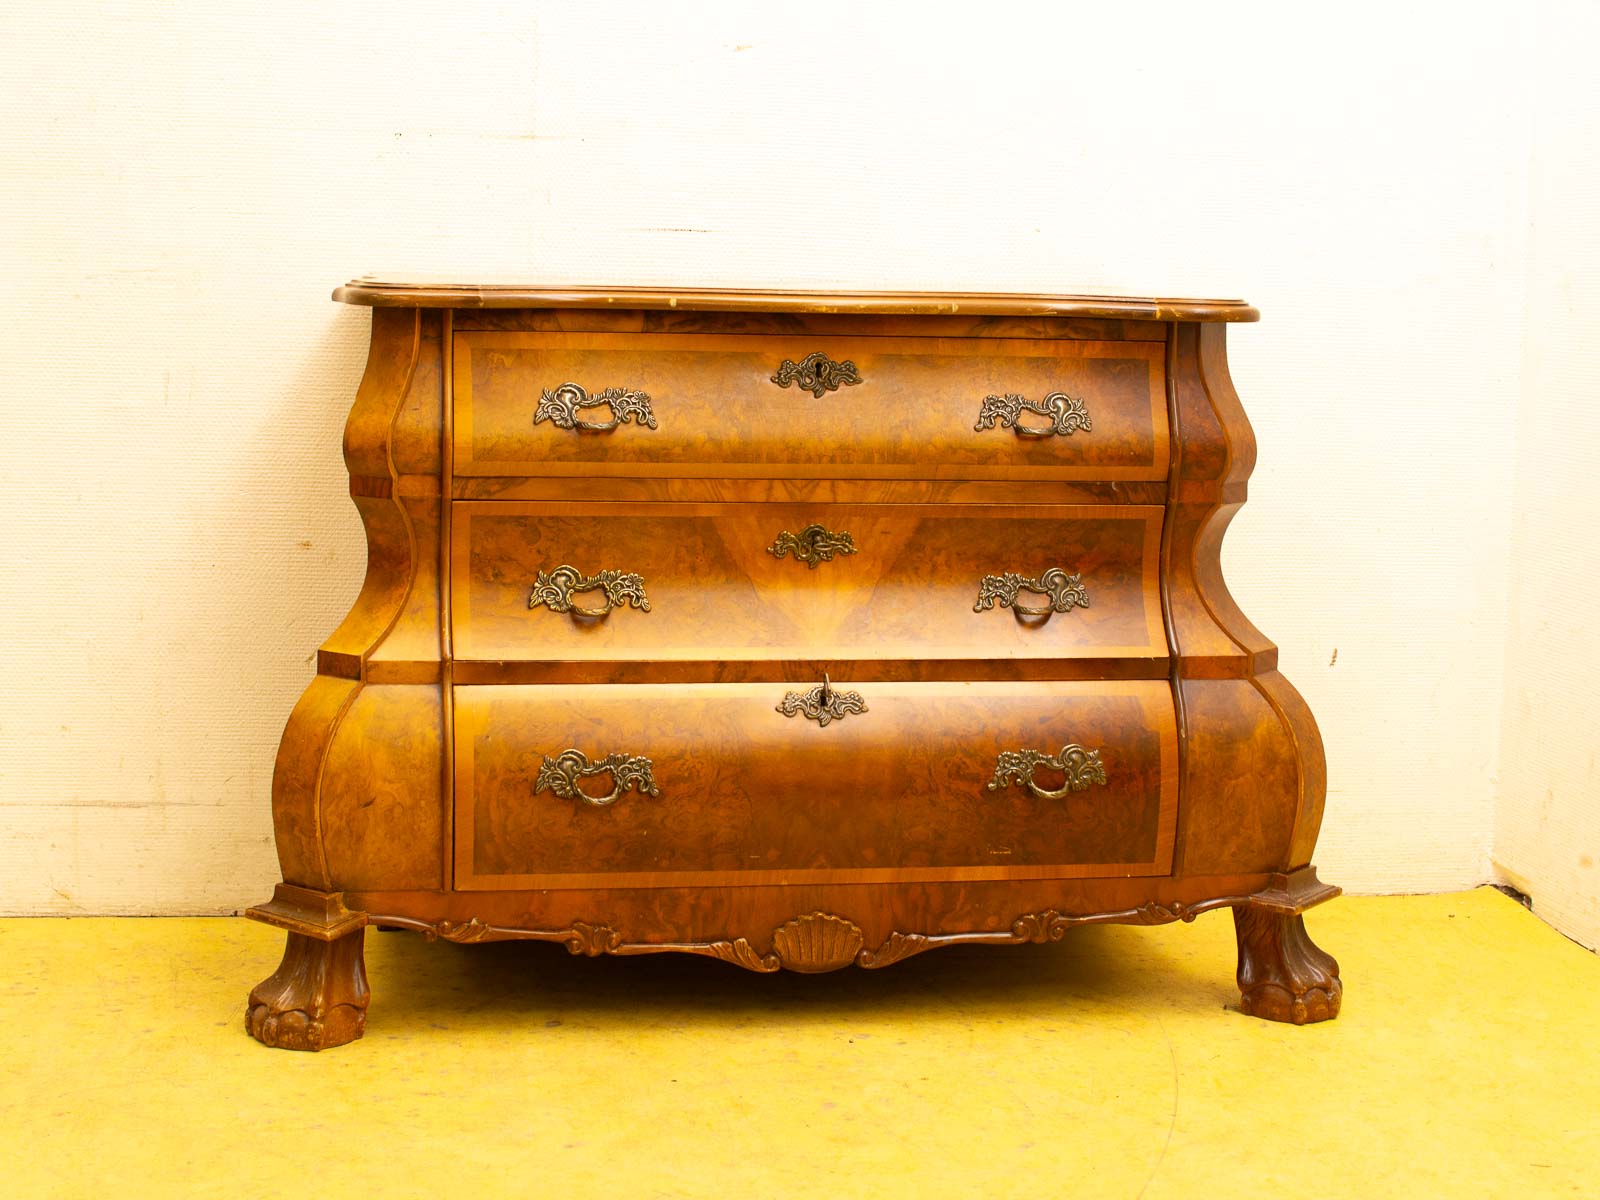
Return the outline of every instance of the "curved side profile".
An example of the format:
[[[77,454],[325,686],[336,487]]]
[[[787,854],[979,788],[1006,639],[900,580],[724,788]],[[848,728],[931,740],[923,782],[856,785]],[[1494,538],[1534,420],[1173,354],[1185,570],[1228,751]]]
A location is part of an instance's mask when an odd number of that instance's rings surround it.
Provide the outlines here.
[[[1175,445],[1164,574],[1169,588],[1170,633],[1176,656],[1175,693],[1185,731],[1182,858],[1174,867],[1180,873],[1265,870],[1279,880],[1260,897],[1235,907],[1240,949],[1239,977],[1245,1011],[1267,1018],[1302,1023],[1336,1016],[1341,997],[1336,964],[1309,941],[1300,912],[1339,893],[1318,881],[1309,860],[1319,831],[1326,790],[1325,757],[1318,728],[1302,697],[1277,669],[1277,648],[1242,614],[1223,581],[1220,558],[1226,528],[1243,503],[1256,456],[1255,437],[1226,369],[1225,325],[1174,325],[1169,353]],[[1261,1000],[1264,979],[1272,979],[1273,1002]],[[1308,973],[1293,964],[1315,958],[1320,969]]]
[[[318,652],[318,673],[291,714],[280,744],[273,780],[274,828],[284,882],[270,902],[249,910],[247,915],[286,930],[287,946],[280,969],[251,992],[245,1026],[256,1039],[280,1048],[318,1050],[356,1039],[363,1031],[368,994],[361,951],[366,917],[345,908],[342,893],[354,884],[382,879],[390,886],[438,889],[442,883],[440,663],[438,572],[440,514],[439,473],[442,402],[441,315],[417,309],[375,310],[368,362],[347,422],[343,447],[352,496],[367,535],[368,561],[364,584],[349,614]],[[376,824],[409,831],[405,839],[367,835]],[[383,672],[406,683],[374,684]]]
[[[252,1037],[277,1048],[321,1050],[362,1036],[368,1001],[362,942],[369,923],[455,942],[531,940],[561,943],[575,956],[693,953],[760,973],[885,967],[944,945],[1053,943],[1078,924],[1164,924],[1231,907],[1236,921],[1240,1012],[1300,1024],[1337,1016],[1343,992],[1336,962],[1310,942],[1301,913],[1338,893],[1310,865],[1326,795],[1323,746],[1307,704],[1277,670],[1277,651],[1235,605],[1220,572],[1221,545],[1255,463],[1255,438],[1227,373],[1223,320],[1254,319],[1247,305],[1152,301],[1149,315],[1100,302],[1076,315],[1004,305],[957,314],[912,300],[795,309],[644,312],[573,302],[541,311],[449,312],[354,288],[346,298],[373,307],[371,351],[345,431],[344,454],[368,547],[367,575],[352,610],[318,653],[318,673],[292,712],[279,749],[271,800],[283,883],[248,915],[286,932],[283,964],[249,994],[245,1025]],[[699,348],[761,338],[760,362],[841,349],[867,363],[878,342],[938,342],[909,368],[880,359],[850,389],[859,407],[898,370],[954,371],[1048,373],[1056,344],[1066,373],[1097,361],[1104,392],[1071,398],[1088,419],[1029,458],[1003,459],[1046,439],[972,432],[972,397],[950,405],[950,445],[974,456],[972,470],[851,474],[860,452],[831,480],[760,464],[734,479],[727,443],[683,441],[685,462],[659,458],[638,428],[555,428],[534,418],[539,355],[628,354],[665,430]],[[880,599],[874,633],[904,650],[868,664],[840,649],[814,663],[762,659],[756,633],[732,648],[731,618],[701,630],[663,599],[685,577],[763,601],[772,630],[799,612],[843,622],[854,604]],[[567,561],[559,537],[621,542],[634,521],[651,536],[650,598],[616,614],[536,601],[539,574]],[[1013,570],[1024,520],[1042,525],[1057,556],[1068,524],[1087,564],[1038,563],[1077,583],[1076,601],[1010,611],[971,602],[985,570]],[[517,467],[460,475],[457,378],[517,417],[482,438],[520,439],[500,456]],[[588,793],[541,785],[538,764],[640,762],[653,787],[627,789],[613,773]],[[879,583],[902,561],[882,548],[906,513],[923,513],[937,535],[895,549],[926,577],[914,598]],[[846,720],[783,713],[784,689],[830,695],[829,673],[860,693]],[[966,579],[981,552],[942,539],[979,516],[1012,533],[1001,558]],[[1047,764],[1038,786],[997,787],[996,746]],[[825,811],[804,794],[817,763],[829,763],[856,811]],[[1074,790],[1050,753],[1083,735],[1100,773]],[[705,641],[704,663],[621,640],[674,628]],[[782,411],[823,413],[838,400],[785,390]],[[1136,464],[1100,480],[1081,464],[1097,453]],[[594,469],[541,461],[577,447],[597,458]],[[473,367],[453,355],[458,319],[477,350]],[[911,662],[941,621],[942,660]],[[971,619],[980,657],[960,658],[961,621]],[[670,538],[660,532],[686,511],[704,523]],[[494,357],[496,335],[532,358]],[[571,722],[595,741],[568,750]],[[473,542],[469,519],[503,533]],[[1098,636],[1113,649],[1075,661]]]

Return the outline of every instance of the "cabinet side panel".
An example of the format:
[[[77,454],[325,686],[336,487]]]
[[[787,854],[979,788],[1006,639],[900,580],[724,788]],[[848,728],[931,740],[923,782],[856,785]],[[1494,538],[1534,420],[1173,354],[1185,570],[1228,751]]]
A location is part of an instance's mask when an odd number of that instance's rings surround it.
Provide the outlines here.
[[[405,586],[398,599],[357,605],[357,610],[381,616],[385,611],[393,614],[387,628],[374,631],[378,640],[368,657],[369,664],[404,664],[425,667],[422,677],[437,678],[440,653],[440,588],[439,584],[440,502],[435,497],[403,496],[396,503],[403,511],[408,546],[415,545],[415,559],[402,567],[395,566],[376,573],[382,580]]]
[[[368,361],[345,427],[344,456],[368,545],[367,575],[350,613],[322,647],[318,675],[292,714],[281,744],[272,788],[275,830],[285,882],[324,890],[334,885],[329,846],[345,864],[368,860],[384,862],[382,879],[413,881],[400,886],[437,886],[440,825],[438,786],[442,746],[437,689],[383,688],[369,698],[361,696],[367,661],[390,639],[386,657],[419,661],[437,680],[439,652],[438,556],[440,435],[442,412],[442,315],[419,311],[375,310]],[[406,824],[405,835],[388,840],[367,834],[399,820]],[[414,818],[411,791],[419,784],[429,795]],[[433,859],[434,870],[416,870],[410,859]]]
[[[1276,669],[1277,649],[1241,612],[1227,588],[1220,565],[1222,538],[1243,500],[1256,455],[1256,440],[1228,375],[1222,326],[1179,324],[1173,330],[1173,389],[1180,458],[1167,518],[1169,611],[1187,740],[1181,822],[1180,862],[1183,872],[1290,871],[1309,864],[1323,805],[1325,768],[1320,738],[1308,707]]]
[[[398,630],[401,643],[388,658],[420,656],[437,661],[438,591],[437,574],[419,580],[419,565],[424,558],[431,569],[438,552],[437,492],[438,444],[442,407],[441,340],[438,314],[375,309],[369,360],[345,429],[344,456],[351,475],[351,494],[363,521],[368,543],[367,575],[351,613],[322,647],[322,669],[355,678],[379,645]]]
[[[437,478],[441,467],[441,440],[443,413],[442,312],[421,311],[413,328],[397,330],[393,336],[396,341],[413,338],[414,359],[401,402],[391,410],[389,434],[389,463],[396,477],[410,475]]]
[[[439,689],[433,685],[368,685],[350,705],[329,748],[322,779],[321,818],[323,839],[333,890],[386,888],[425,889],[441,887],[442,827],[442,716]]]
[[[1251,679],[1183,680],[1181,684],[1187,734],[1183,799],[1183,873],[1201,875],[1281,870],[1289,857],[1290,835],[1300,794],[1299,771],[1293,743],[1286,737],[1277,712]]]
[[[352,477],[388,477],[391,473],[390,441],[397,410],[410,385],[421,349],[421,311],[409,312],[374,310],[368,360],[344,430],[343,451],[347,470]]]
[[[378,642],[368,656],[370,662],[405,665],[399,673],[407,680],[437,679],[440,654],[440,592],[438,566],[440,551],[440,475],[442,463],[443,393],[443,313],[423,310],[413,328],[383,334],[397,342],[411,336],[413,349],[411,368],[389,416],[387,465],[393,496],[407,540],[406,588],[395,611],[376,604],[373,609],[391,612],[391,622],[378,632]]]
[[[1169,548],[1167,566],[1171,631],[1183,678],[1239,676],[1275,667],[1276,649],[1243,617],[1229,595],[1220,570],[1220,547],[1229,522],[1244,500],[1246,485],[1255,461],[1255,437],[1225,371],[1221,327],[1182,325],[1174,326],[1173,381],[1175,415],[1181,446],[1167,513]]]
[[[410,521],[391,495],[378,497],[356,495],[352,497],[362,520],[367,540],[367,565],[362,587],[349,613],[321,647],[321,669],[352,678],[359,677],[360,668],[394,622],[408,598],[413,570]]]
[[[285,882],[310,888],[327,889],[329,881],[326,860],[321,843],[319,809],[321,782],[327,750],[344,712],[360,690],[360,683],[319,674],[304,693],[292,713],[280,743],[272,785],[272,802],[276,845]]]
[[[1212,519],[1201,523],[1196,532],[1191,568],[1196,586],[1213,621],[1247,653],[1258,657],[1269,654],[1275,663],[1275,647],[1239,609],[1227,587],[1221,569],[1221,545],[1228,526],[1243,501],[1243,490],[1256,462],[1257,442],[1243,407],[1232,384],[1226,361],[1224,326],[1202,326],[1195,329],[1194,364],[1204,396],[1217,423],[1225,433],[1228,452],[1227,467],[1220,480],[1225,489],[1238,488],[1237,498],[1224,494],[1220,499],[1233,502],[1219,504]],[[1180,355],[1180,365],[1186,372],[1189,365],[1185,357]],[[1270,664],[1260,663],[1256,669],[1270,669]]]
[[[1296,809],[1286,868],[1292,870],[1310,863],[1320,829],[1325,802],[1327,778],[1324,747],[1318,727],[1306,703],[1298,692],[1283,675],[1273,672],[1255,681],[1277,710],[1281,722],[1295,745],[1300,774]]]

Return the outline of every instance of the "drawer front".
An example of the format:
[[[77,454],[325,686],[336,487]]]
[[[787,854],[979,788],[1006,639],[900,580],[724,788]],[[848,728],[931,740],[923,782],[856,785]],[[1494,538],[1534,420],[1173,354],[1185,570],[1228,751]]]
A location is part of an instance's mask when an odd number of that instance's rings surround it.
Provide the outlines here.
[[[453,505],[451,586],[454,649],[458,661],[643,662],[942,659],[976,660],[1140,658],[1156,673],[1167,652],[1157,583],[1163,509],[1144,506],[817,505],[660,503],[616,504],[485,501]]]
[[[1089,683],[833,684],[832,706],[842,714],[828,722],[779,711],[805,684],[455,687],[456,887],[473,890],[945,881],[1158,875],[1170,871],[1176,814],[1177,748],[1170,688],[1157,682]]]
[[[576,334],[470,331],[454,336],[454,474],[462,476],[616,475],[817,478],[945,478],[1165,480],[1168,444],[1163,343],[1013,339],[702,335]]]

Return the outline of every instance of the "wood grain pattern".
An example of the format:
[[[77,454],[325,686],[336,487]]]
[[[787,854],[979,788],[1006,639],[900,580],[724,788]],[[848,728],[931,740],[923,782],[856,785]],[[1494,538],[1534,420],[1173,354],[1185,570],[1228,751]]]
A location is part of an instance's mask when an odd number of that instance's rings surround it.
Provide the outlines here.
[[[824,658],[691,658],[643,661],[607,660],[465,660],[453,665],[453,678],[461,684],[573,684],[794,682],[819,679],[826,673],[839,679],[846,673],[857,682],[996,682],[1164,679],[1168,673],[1168,659],[1086,655],[1080,657],[989,659],[980,658],[852,659]],[[369,668],[368,682],[392,681],[376,664]],[[395,682],[414,682],[408,669]]]
[[[344,432],[344,456],[351,475],[351,495],[362,518],[368,544],[368,569],[362,592],[346,619],[319,650],[319,671],[359,680],[367,661],[410,664],[439,658],[438,578],[430,566],[429,553],[439,546],[440,493],[437,485],[443,412],[442,323],[437,313],[375,310],[368,363]],[[436,482],[431,490],[408,486],[406,481],[426,477]]]
[[[1166,324],[1157,321],[1026,314],[990,315],[964,314],[920,315],[850,312],[707,311],[671,308],[657,310],[572,308],[522,309],[453,310],[455,327],[460,330],[494,330],[524,332],[693,333],[730,333],[789,336],[821,334],[825,336],[983,338],[1041,338],[1096,341],[1166,341]]]
[[[446,837],[440,794],[444,745],[440,688],[435,685],[367,684],[353,698],[329,746],[322,767],[319,818],[323,849],[343,888],[386,887],[437,888],[444,884],[441,863]],[[405,838],[393,836],[396,830],[406,830]]]
[[[334,887],[327,857],[321,816],[323,799],[323,771],[328,749],[346,712],[362,688],[359,682],[320,673],[305,691],[291,713],[277,753],[272,784],[272,807],[275,842],[284,882],[327,891]]]
[[[1005,929],[932,934],[891,932],[874,948],[854,921],[821,910],[797,916],[770,931],[770,950],[759,950],[762,940],[743,936],[706,941],[634,942],[612,927],[578,922],[563,929],[498,926],[479,920],[429,922],[398,916],[383,918],[388,927],[415,930],[427,938],[469,943],[510,940],[560,942],[571,954],[633,956],[662,953],[686,953],[710,957],[762,974],[785,969],[802,973],[820,973],[852,966],[879,970],[929,950],[965,944],[1017,945],[1060,941],[1070,929],[1084,925],[1114,923],[1153,925],[1179,920],[1191,921],[1204,912],[1231,904],[1229,898],[1215,898],[1190,905],[1149,901],[1134,908],[1092,913],[1065,914],[1053,909],[1021,914]]]
[[[849,480],[607,476],[602,478],[562,477],[474,477],[455,480],[451,495],[457,500],[552,500],[566,502],[657,502],[664,501],[772,504],[816,503],[861,504],[1135,504],[1165,506],[1168,494],[1165,481],[1029,480],[1025,489],[1012,480],[923,479],[911,480]],[[1221,499],[1217,488],[1195,498]]]
[[[457,888],[507,888],[707,886],[739,882],[844,883],[1160,874],[1168,870],[1175,808],[1176,736],[1167,686],[1148,683],[860,685],[869,711],[823,726],[774,711],[790,687],[766,685],[527,687],[461,687],[456,694]],[[660,796],[629,792],[602,809],[534,789],[543,760],[571,747],[596,760],[615,753],[649,757]],[[1032,748],[1054,754],[1067,742],[1101,751],[1108,783],[1049,801],[1012,785],[990,790],[1000,751]],[[1061,775],[1041,769],[1039,783],[1058,788]]]
[[[918,478],[937,475],[977,478],[1160,480],[1167,475],[1168,440],[1163,347],[1157,343],[903,338],[790,338],[720,334],[642,335],[457,332],[454,355],[455,432],[454,467],[456,475],[677,475],[852,478]],[[533,421],[541,395],[570,381],[593,393],[614,387],[647,392],[658,428],[629,423],[605,433],[585,433]],[[1084,399],[1094,427],[1068,436],[1028,437],[1003,428],[974,429],[986,395],[1017,393],[1037,402],[1053,391]],[[814,351],[855,364],[862,382],[821,396],[772,382],[783,360],[799,362]]]
[[[1255,437],[1227,372],[1224,327],[1175,324],[1169,344],[1170,404],[1179,450],[1174,456],[1162,572],[1175,659],[1174,690],[1185,735],[1184,823],[1197,831],[1180,852],[1179,870],[1207,871],[1224,862],[1291,870],[1308,865],[1321,819],[1326,787],[1325,759],[1319,732],[1302,698],[1277,670],[1277,648],[1242,614],[1227,588],[1221,572],[1221,544],[1228,525],[1243,502],[1245,486],[1257,459]],[[1262,772],[1244,805],[1219,759],[1234,759],[1233,766]],[[1207,483],[1229,490],[1208,495],[1188,490]],[[1247,678],[1237,681],[1239,663],[1248,663]],[[1210,680],[1237,680],[1213,688]]]
[[[1309,866],[1326,794],[1321,738],[1303,700],[1276,670],[1276,649],[1237,609],[1220,574],[1221,541],[1254,466],[1255,442],[1228,375],[1221,322],[1255,318],[1237,302],[395,286],[363,282],[344,298],[374,305],[372,351],[345,434],[352,494],[368,536],[368,579],[285,731],[272,791],[283,886],[251,915],[285,930],[284,964],[250,995],[246,1028],[271,1045],[313,1049],[360,1036],[367,1000],[359,937],[367,921],[463,943],[511,938],[560,942],[577,955],[693,952],[759,972],[886,966],[940,945],[1048,942],[1080,923],[1185,921],[1213,908],[1235,908],[1243,1011],[1297,1024],[1335,1016],[1343,995],[1337,965],[1306,938],[1301,912],[1338,894]],[[569,382],[650,390],[659,427],[588,435],[531,422],[539,390]],[[528,605],[534,576],[563,565],[640,573],[652,606],[588,621]],[[971,428],[984,392],[1081,391],[1099,437],[1033,438]],[[1081,574],[1092,605],[1022,623],[1005,609],[972,612],[979,577],[1055,567]],[[566,749],[649,758],[649,786],[600,807],[540,786],[540,769]],[[1002,750],[1062,754],[1070,741],[1099,750],[1107,779],[1052,797],[994,778]],[[778,362],[815,351],[853,360],[864,381],[818,397],[770,382]],[[852,534],[852,550],[811,567],[768,552],[780,533],[813,525]],[[828,725],[775,709],[826,674],[864,701]]]
[[[758,884],[652,889],[595,887],[551,890],[508,889],[441,893],[380,891],[341,894],[338,901],[357,909],[372,923],[417,928],[445,920],[454,928],[486,927],[481,940],[495,940],[502,929],[531,940],[565,940],[544,935],[583,927],[613,931],[616,945],[703,944],[744,939],[765,954],[772,930],[801,914],[818,911],[839,915],[862,928],[865,946],[877,948],[894,934],[1004,934],[1020,916],[1053,910],[1082,924],[1099,920],[1143,923],[1160,910],[1192,916],[1211,909],[1249,903],[1264,911],[1290,916],[1336,896],[1339,890],[1320,882],[1312,870],[1289,874],[1261,873],[1230,875],[1093,877],[898,883],[892,886],[853,884]],[[609,953],[610,937],[586,938],[583,953]]]
[[[1046,296],[1005,293],[831,292],[741,289],[611,287],[543,285],[511,280],[470,284],[448,279],[382,279],[369,276],[354,280],[333,291],[334,300],[362,305],[462,309],[661,309],[726,313],[784,313],[797,312],[901,314],[1046,315],[1150,321],[1256,321],[1260,313],[1240,300],[1085,296]]]
[[[1152,507],[740,505],[669,504],[629,505],[488,502],[455,504],[451,582],[457,659],[648,662],[701,659],[714,643],[722,660],[1005,660],[1092,657],[1165,662],[1167,650],[1157,580],[1162,509]],[[586,574],[615,569],[641,576],[651,608],[622,607],[597,620],[528,606],[537,577],[564,564]],[[974,612],[984,576],[1014,572],[1036,579],[1052,568],[1081,575],[1090,605],[1025,620],[1001,606]],[[813,567],[770,553],[779,536],[813,524],[850,534],[855,550]],[[592,608],[600,599],[592,594],[578,601]],[[1041,597],[1024,594],[1021,602],[1039,605]]]

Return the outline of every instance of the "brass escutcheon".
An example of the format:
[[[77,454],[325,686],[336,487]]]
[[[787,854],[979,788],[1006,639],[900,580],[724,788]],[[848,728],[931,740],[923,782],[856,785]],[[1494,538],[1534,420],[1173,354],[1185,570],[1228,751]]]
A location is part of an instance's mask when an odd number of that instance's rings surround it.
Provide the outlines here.
[[[820,398],[828,391],[837,390],[841,385],[854,386],[863,382],[855,364],[851,360],[836,361],[821,353],[811,353],[798,363],[785,358],[770,380],[782,387],[789,387],[792,383]]]
[[[785,530],[780,533],[768,552],[779,559],[790,553],[798,561],[806,563],[813,570],[822,562],[830,561],[837,555],[853,555],[858,551],[849,532],[831,532],[819,524],[810,524],[797,533]]]
[[[859,693],[852,691],[838,691],[832,688],[830,678],[825,673],[823,683],[802,693],[790,691],[776,708],[777,712],[787,716],[801,715],[824,726],[849,714],[867,712],[867,705]]]

